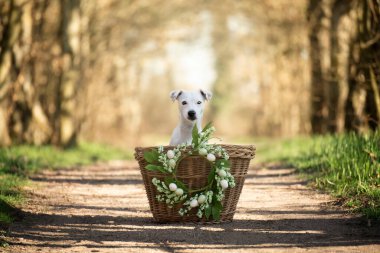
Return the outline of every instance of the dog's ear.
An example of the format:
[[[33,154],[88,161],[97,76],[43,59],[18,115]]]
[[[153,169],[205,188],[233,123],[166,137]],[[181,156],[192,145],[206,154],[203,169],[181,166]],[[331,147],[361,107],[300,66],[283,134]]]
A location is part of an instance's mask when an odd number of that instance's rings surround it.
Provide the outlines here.
[[[203,96],[206,101],[209,101],[212,97],[212,92],[205,90],[200,89],[200,92],[202,96]]]
[[[173,102],[178,99],[178,98],[182,93],[182,91],[180,90],[174,90],[170,92],[170,98],[171,98]]]

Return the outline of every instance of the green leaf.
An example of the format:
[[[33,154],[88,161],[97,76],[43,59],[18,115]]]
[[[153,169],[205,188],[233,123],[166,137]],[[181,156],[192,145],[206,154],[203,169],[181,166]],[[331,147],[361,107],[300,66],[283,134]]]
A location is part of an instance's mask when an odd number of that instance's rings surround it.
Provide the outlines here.
[[[159,154],[157,150],[153,149],[150,151],[148,151],[144,153],[144,157],[147,162],[150,163],[156,163],[158,160]]]
[[[158,171],[163,173],[167,173],[169,172],[165,171],[163,167],[161,166],[150,164],[149,164],[145,166],[145,169],[152,171]]]
[[[214,220],[216,221],[220,220],[220,214],[223,208],[222,204],[221,203],[221,202],[216,199],[216,196],[213,196],[212,207],[212,215]]]
[[[220,207],[214,205],[213,207],[212,205],[212,214],[213,218],[215,221],[219,221],[220,219],[221,208],[218,208]]]
[[[198,131],[197,125],[195,124],[192,131],[192,143],[194,144],[194,148],[195,150],[197,146],[198,147],[199,132]]]
[[[170,177],[166,177],[164,180],[164,181],[167,186],[171,183],[175,182],[174,178]]]
[[[212,122],[210,122],[203,128],[202,132],[204,132],[211,127],[212,127]]]
[[[223,207],[220,201],[215,201],[213,205],[214,206],[221,210],[223,209]]]
[[[214,165],[211,169],[211,170],[208,176],[208,184],[210,184],[215,177],[215,169]]]
[[[180,189],[181,187],[184,191],[188,191],[188,189],[186,185],[180,181],[178,180],[175,181],[175,182]]]
[[[205,215],[207,220],[208,220],[210,216],[212,211],[212,207],[210,206],[208,206],[205,210]]]

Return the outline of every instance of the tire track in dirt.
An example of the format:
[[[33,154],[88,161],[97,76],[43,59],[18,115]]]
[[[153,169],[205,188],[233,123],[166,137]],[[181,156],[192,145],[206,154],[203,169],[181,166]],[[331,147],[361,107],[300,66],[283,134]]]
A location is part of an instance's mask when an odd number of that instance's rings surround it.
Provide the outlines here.
[[[27,189],[30,194],[30,199],[24,209],[25,217],[23,221],[14,223],[10,228],[9,237],[5,238],[11,245],[0,252],[214,252],[217,248],[218,252],[369,252],[380,252],[380,230],[378,226],[367,227],[362,219],[330,205],[331,199],[326,195],[317,193],[307,188],[304,183],[293,173],[293,169],[279,166],[264,166],[250,169],[238,206],[234,221],[229,223],[206,225],[190,223],[186,224],[156,224],[152,220],[141,177],[136,162],[116,162],[63,170],[46,171],[33,177],[34,184]]]

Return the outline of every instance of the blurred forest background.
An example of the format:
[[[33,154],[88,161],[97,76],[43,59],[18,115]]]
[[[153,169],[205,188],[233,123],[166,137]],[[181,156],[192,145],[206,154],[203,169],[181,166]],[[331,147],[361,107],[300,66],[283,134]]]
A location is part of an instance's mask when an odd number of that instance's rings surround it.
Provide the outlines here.
[[[380,1],[376,0],[238,0],[195,0],[191,1],[133,0],[0,0],[0,144],[4,146],[15,144],[52,144],[65,147],[74,145],[81,140],[112,144],[123,147],[153,143],[153,136],[168,136],[177,123],[177,108],[169,99],[169,90],[204,88],[213,91],[215,97],[209,104],[205,121],[212,120],[217,127],[217,135],[234,137],[251,136],[290,137],[299,135],[332,133],[350,130],[361,132],[377,128],[380,120]]]

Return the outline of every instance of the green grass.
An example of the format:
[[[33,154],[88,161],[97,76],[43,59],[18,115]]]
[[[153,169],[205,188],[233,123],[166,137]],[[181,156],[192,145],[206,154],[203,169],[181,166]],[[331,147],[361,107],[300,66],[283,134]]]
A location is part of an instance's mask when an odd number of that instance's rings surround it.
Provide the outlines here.
[[[97,144],[83,143],[72,149],[59,149],[52,146],[39,146],[41,147],[23,145],[19,146],[14,146],[7,148],[0,148],[0,228],[9,225],[17,216],[18,208],[24,201],[23,186],[29,183],[28,176],[45,168],[52,168],[69,167],[77,165],[83,165],[93,163],[99,161],[105,161],[115,159],[132,159],[132,154],[128,152],[111,147]]]
[[[380,131],[361,135],[352,133],[330,136],[303,137],[290,140],[286,140],[278,141],[274,144],[264,142],[262,146],[263,150],[259,150],[257,155],[260,161],[278,161],[290,164],[298,169],[298,171],[305,175],[313,182],[315,186],[328,192],[342,200],[345,206],[350,207],[352,210],[357,211],[369,218],[380,218]],[[260,148],[260,141],[258,145]]]
[[[303,136],[300,136],[289,139],[276,139],[258,138],[254,139],[249,143],[254,143],[257,149],[256,157],[255,158],[255,162],[265,162],[288,161],[294,158],[300,157],[300,155],[313,148],[318,137]]]

